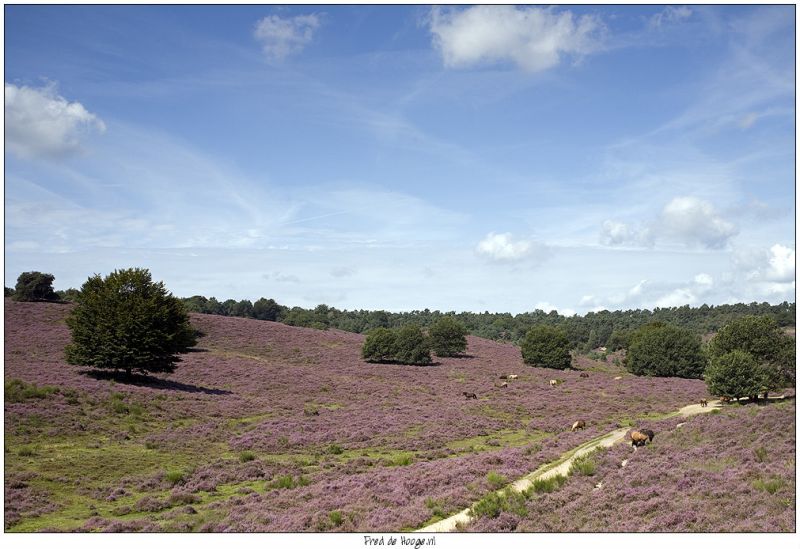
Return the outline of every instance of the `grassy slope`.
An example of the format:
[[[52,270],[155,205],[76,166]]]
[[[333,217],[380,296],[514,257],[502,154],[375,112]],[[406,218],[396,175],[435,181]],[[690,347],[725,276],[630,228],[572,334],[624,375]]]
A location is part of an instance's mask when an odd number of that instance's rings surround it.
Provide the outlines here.
[[[336,331],[325,332],[245,319],[192,314],[192,322],[207,334],[199,343],[200,351],[186,354],[176,373],[162,379],[120,383],[94,376],[63,361],[63,349],[70,337],[64,321],[69,305],[17,303],[5,300],[5,377],[60,390],[5,405],[6,530],[254,530],[261,531],[409,529],[463,507],[490,490],[489,472],[516,478],[575,446],[620,424],[638,424],[706,396],[704,384],[695,380],[640,379],[623,374],[615,365],[581,360],[577,366],[592,372],[587,380],[576,371],[561,372],[524,366],[515,346],[469,337],[469,357],[443,359],[428,368],[363,363],[359,355],[362,336]],[[493,387],[499,373],[518,373],[521,378],[504,390]],[[571,434],[567,428],[577,417],[587,420],[588,430]],[[464,401],[461,391],[477,392],[478,401]],[[565,382],[552,390],[547,381],[555,377]],[[315,416],[304,416],[304,410],[320,412]]]

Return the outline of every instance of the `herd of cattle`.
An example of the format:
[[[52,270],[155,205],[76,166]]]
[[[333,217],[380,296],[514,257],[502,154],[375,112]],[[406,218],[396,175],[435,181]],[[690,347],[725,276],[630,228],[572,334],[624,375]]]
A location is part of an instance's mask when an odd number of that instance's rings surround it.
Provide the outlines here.
[[[655,433],[649,429],[636,429],[629,432],[628,435],[634,447],[640,447],[653,440]],[[498,376],[501,382],[493,384],[497,388],[503,388],[508,387],[508,382],[518,379],[519,376],[515,374],[503,374]],[[576,420],[571,427],[572,432],[586,428],[586,422],[583,420]],[[462,394],[468,400],[478,400],[477,393],[464,391]],[[551,379],[548,384],[552,387],[556,387],[564,381],[556,379]],[[700,407],[707,407],[709,402],[705,399],[700,399]],[[580,378],[589,378],[588,372],[581,372]],[[723,403],[731,401],[725,397],[720,397]],[[621,376],[613,378],[617,380],[621,379]]]

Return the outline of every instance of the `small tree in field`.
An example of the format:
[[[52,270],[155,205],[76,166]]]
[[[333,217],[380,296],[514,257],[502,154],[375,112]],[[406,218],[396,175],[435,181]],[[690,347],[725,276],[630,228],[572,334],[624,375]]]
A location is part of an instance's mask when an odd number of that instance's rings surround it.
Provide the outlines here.
[[[362,357],[369,362],[393,362],[397,353],[397,340],[395,331],[387,328],[383,328],[379,327],[372,330],[367,334],[362,350]]]
[[[766,372],[751,354],[740,350],[734,350],[725,354],[712,357],[711,361],[705,372],[705,379],[709,392],[714,395],[735,398],[756,395],[763,390],[765,385],[768,381]]]
[[[87,279],[76,298],[77,304],[66,321],[72,333],[72,343],[65,348],[68,363],[126,372],[129,377],[132,372],[172,372],[180,354],[196,343],[195,333],[181,302],[165,289],[163,282],[154,283],[147,269],[126,269],[113,272],[105,278],[96,275]]]
[[[706,359],[702,352],[700,338],[686,329],[655,322],[640,328],[630,336],[628,348],[624,363],[627,370],[636,375],[693,378],[701,378],[706,367]]]
[[[528,364],[546,368],[565,369],[570,367],[571,361],[569,341],[564,331],[552,326],[541,324],[530,329],[522,343],[521,350],[524,362]]]
[[[466,338],[467,330],[462,324],[451,317],[443,317],[431,325],[428,331],[433,352],[438,356],[443,357],[456,356],[466,351],[467,346],[467,342]]]
[[[17,301],[56,301],[60,298],[54,291],[52,286],[54,279],[54,275],[33,271],[35,272],[25,272],[19,275],[13,294],[13,299]]]
[[[395,359],[399,362],[406,364],[413,364],[422,365],[432,363],[430,340],[417,325],[406,325],[397,332],[396,341],[396,352]]]

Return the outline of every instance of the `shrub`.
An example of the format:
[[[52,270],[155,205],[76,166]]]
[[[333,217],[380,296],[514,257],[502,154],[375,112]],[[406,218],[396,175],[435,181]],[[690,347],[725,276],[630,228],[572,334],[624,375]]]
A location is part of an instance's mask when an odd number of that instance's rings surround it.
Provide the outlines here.
[[[431,363],[431,350],[429,338],[423,333],[419,326],[415,325],[406,325],[397,332],[396,341],[396,353],[395,358],[399,363],[422,365]]]
[[[767,451],[764,447],[760,447],[756,449],[755,448],[754,453],[756,461],[760,463],[764,462],[767,456]]]
[[[501,492],[492,492],[473,505],[471,509],[471,515],[478,517],[484,516],[491,518],[497,518],[501,512],[510,512],[524,517],[527,513],[526,498],[525,494],[512,489],[507,489]]]
[[[490,471],[487,475],[487,480],[491,488],[496,490],[508,484],[508,481],[506,477],[494,471]]]
[[[197,342],[188,316],[179,300],[168,293],[162,282],[154,283],[147,269],[127,269],[113,272],[104,279],[97,275],[90,277],[82,287],[75,307],[66,321],[72,333],[72,342],[65,348],[68,363],[125,372],[129,376],[133,371],[150,372],[172,372],[179,355]]]
[[[589,454],[574,459],[568,474],[575,474],[577,473],[586,476],[592,476],[596,470],[596,464]]]
[[[535,326],[527,332],[521,346],[522,357],[525,363],[541,367],[561,369],[569,368],[571,364],[570,349],[569,341],[565,333],[562,329],[542,324]]]
[[[21,380],[17,379],[12,379],[4,383],[4,396],[6,402],[19,403],[31,398],[35,398],[40,399],[45,398],[51,394],[60,392],[59,387],[49,386],[43,386],[39,387],[34,384],[28,384]]]
[[[783,333],[778,325],[772,318],[764,316],[746,316],[730,322],[709,342],[708,349],[709,356],[718,358],[732,351],[737,350],[748,352],[763,370],[764,377],[762,390],[767,391],[795,385],[795,340]]]
[[[540,478],[533,481],[532,486],[533,491],[537,493],[549,493],[559,489],[568,479],[563,475],[556,475],[545,479]]]
[[[332,444],[327,447],[326,453],[333,455],[337,455],[342,454],[344,450],[343,451],[342,447],[336,444]]]
[[[735,350],[720,356],[714,356],[705,372],[705,379],[709,392],[714,395],[735,398],[757,395],[765,384],[766,378],[763,368],[758,364],[751,354],[740,350]]]
[[[174,486],[184,481],[184,473],[180,471],[172,470],[174,471],[169,471],[165,473],[164,477],[167,482]]]
[[[431,325],[428,330],[432,349],[437,356],[444,357],[455,356],[465,352],[467,347],[467,339],[466,341],[467,329],[462,324],[451,317],[443,317]]]
[[[329,512],[328,518],[330,523],[333,527],[337,527],[341,525],[344,521],[342,514],[339,510]]]
[[[691,378],[701,378],[706,366],[706,360],[702,352],[700,338],[687,329],[666,325],[662,323],[652,323],[641,328],[631,335],[629,346],[624,362],[625,368],[636,375]]]
[[[54,275],[34,271],[32,272],[25,272],[19,275],[13,294],[13,299],[17,301],[56,301],[59,299],[58,295],[54,292],[52,284],[54,280]]]
[[[362,350],[362,357],[369,362],[390,362],[394,360],[397,354],[397,337],[395,331],[385,328],[380,327],[372,330],[367,334]]]
[[[255,460],[255,453],[251,451],[247,450],[246,450],[239,453],[239,461],[243,463],[248,462]]]

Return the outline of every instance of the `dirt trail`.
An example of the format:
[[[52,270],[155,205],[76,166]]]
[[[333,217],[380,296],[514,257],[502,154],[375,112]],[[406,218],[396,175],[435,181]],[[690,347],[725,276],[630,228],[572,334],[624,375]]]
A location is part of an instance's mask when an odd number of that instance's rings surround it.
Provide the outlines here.
[[[567,475],[574,460],[599,448],[609,447],[625,439],[625,435],[631,429],[626,427],[618,429],[589,441],[567,452],[556,460],[542,466],[506,487],[520,492],[532,486],[534,480],[543,480],[559,475]],[[471,521],[470,507],[454,515],[420,529],[415,532],[432,532],[437,533],[455,531],[459,522],[464,526]],[[720,401],[709,401],[707,406],[702,406],[698,404],[687,405],[671,415],[687,417],[701,413],[706,413],[721,407]]]

